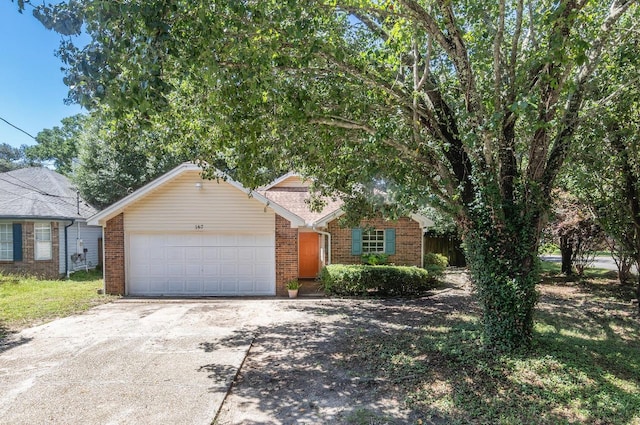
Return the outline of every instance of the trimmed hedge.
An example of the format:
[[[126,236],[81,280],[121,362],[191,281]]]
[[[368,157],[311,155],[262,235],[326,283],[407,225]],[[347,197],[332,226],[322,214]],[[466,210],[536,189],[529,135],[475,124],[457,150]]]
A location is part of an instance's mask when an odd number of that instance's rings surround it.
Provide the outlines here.
[[[374,292],[378,295],[388,296],[409,295],[417,295],[435,287],[436,281],[434,277],[430,275],[428,271],[422,268],[405,266],[397,266],[343,265],[337,264],[327,266],[322,269],[320,277],[324,292],[329,295],[350,295],[363,296]]]

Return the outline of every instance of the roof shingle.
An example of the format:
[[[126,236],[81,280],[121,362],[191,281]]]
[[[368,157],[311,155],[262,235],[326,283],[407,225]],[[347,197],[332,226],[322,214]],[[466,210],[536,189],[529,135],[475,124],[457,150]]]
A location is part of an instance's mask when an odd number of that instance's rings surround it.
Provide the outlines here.
[[[86,219],[98,211],[78,196],[75,188],[68,178],[47,168],[41,167],[30,167],[3,173],[0,173],[0,217],[11,218]]]

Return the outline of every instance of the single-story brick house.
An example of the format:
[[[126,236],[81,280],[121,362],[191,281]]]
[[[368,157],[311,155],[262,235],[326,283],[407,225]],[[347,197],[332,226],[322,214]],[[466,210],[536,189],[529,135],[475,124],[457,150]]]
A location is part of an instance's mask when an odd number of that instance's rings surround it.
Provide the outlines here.
[[[72,184],[65,176],[43,167],[29,167],[0,173],[0,272],[36,275],[48,278],[57,278],[78,269],[97,265],[100,260],[99,249],[100,227],[87,225],[87,218],[95,214],[96,210],[81,198]]]
[[[181,165],[90,218],[89,224],[103,226],[105,287],[106,293],[141,296],[189,296],[286,295],[286,283],[293,278],[314,278],[325,263],[359,263],[362,252],[386,252],[393,263],[422,266],[422,234],[433,222],[417,214],[391,222],[380,219],[363,222],[359,229],[340,228],[337,220],[342,213],[339,202],[329,201],[322,212],[311,212],[305,199],[309,198],[308,187],[297,175],[289,174],[256,191],[251,191],[231,179],[203,180],[198,165],[186,163]]]

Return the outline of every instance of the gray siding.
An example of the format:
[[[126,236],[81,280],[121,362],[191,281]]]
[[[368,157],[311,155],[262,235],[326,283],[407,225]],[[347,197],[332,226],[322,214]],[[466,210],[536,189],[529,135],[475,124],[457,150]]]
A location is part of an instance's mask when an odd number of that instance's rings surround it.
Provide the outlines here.
[[[72,256],[77,253],[77,240],[82,239],[84,248],[87,249],[86,258],[86,264],[93,268],[99,263],[98,252],[98,239],[102,237],[102,228],[98,226],[89,226],[83,221],[78,221],[68,228],[67,233],[68,238],[67,243],[68,259],[69,269],[72,271],[84,268],[85,261],[77,261],[75,264],[72,260]],[[61,264],[64,269],[64,257]]]

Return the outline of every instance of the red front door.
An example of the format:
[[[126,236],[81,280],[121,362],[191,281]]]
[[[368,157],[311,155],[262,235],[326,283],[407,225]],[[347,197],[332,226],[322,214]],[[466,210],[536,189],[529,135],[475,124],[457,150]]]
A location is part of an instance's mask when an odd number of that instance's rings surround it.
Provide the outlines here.
[[[303,233],[299,233],[299,278],[314,278],[317,276],[319,269],[319,241],[318,234],[313,232],[305,232]]]

